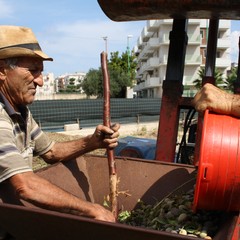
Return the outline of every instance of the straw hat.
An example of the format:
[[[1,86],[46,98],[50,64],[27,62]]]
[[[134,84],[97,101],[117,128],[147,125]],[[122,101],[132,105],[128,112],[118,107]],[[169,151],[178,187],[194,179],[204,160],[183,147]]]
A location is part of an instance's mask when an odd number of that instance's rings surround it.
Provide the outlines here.
[[[30,28],[15,26],[6,26],[0,25],[0,59],[4,59],[14,57],[36,57],[40,58],[44,60],[53,61],[53,59],[51,58],[43,52],[42,51],[40,46],[34,34]]]

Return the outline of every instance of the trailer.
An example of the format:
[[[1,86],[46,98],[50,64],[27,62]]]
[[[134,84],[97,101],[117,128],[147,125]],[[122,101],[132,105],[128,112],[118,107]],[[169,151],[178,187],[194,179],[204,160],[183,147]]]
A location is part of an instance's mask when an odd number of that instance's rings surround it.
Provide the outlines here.
[[[149,204],[153,204],[156,199],[161,200],[174,190],[186,191],[192,188],[196,183],[196,177],[200,167],[196,164],[191,165],[173,162],[176,157],[176,143],[180,109],[192,109],[191,98],[182,97],[182,85],[185,55],[187,44],[187,35],[186,31],[189,18],[199,18],[210,19],[208,46],[206,68],[206,74],[203,83],[210,82],[214,84],[214,73],[218,24],[219,19],[240,19],[240,1],[230,1],[226,0],[218,1],[207,0],[203,1],[196,0],[188,1],[175,0],[171,1],[159,0],[97,0],[102,9],[109,18],[115,21],[130,21],[152,19],[162,19],[169,18],[173,19],[173,26],[170,35],[170,42],[166,78],[163,85],[163,94],[160,112],[159,126],[154,160],[145,160],[140,158],[120,157],[115,158],[118,176],[120,179],[118,189],[124,193],[118,195],[118,206],[120,210],[132,210],[136,208],[139,199]],[[121,239],[158,240],[197,239],[190,236],[184,236],[172,233],[125,225],[120,223],[109,223],[38,208],[26,202],[16,199],[13,190],[5,183],[1,183],[0,188],[0,226],[17,240],[36,239],[56,240],[71,239],[107,239]],[[108,160],[106,156],[89,155],[85,155],[66,163],[59,163],[39,170],[35,173],[67,191],[85,200],[103,204],[104,199],[109,193],[109,173]],[[226,214],[222,217],[218,232],[212,239],[216,240],[240,240],[240,226],[239,209],[232,211],[226,210]],[[195,157],[196,163],[199,154],[203,128],[199,125],[195,149]],[[237,194],[240,186],[236,184]],[[240,178],[238,173],[236,179]]]

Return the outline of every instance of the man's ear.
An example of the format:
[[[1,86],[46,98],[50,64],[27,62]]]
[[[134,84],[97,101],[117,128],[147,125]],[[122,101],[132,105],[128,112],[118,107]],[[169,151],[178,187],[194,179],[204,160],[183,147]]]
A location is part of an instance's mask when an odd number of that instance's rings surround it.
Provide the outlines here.
[[[5,64],[4,60],[0,60],[0,81],[4,81],[6,78],[5,68]]]

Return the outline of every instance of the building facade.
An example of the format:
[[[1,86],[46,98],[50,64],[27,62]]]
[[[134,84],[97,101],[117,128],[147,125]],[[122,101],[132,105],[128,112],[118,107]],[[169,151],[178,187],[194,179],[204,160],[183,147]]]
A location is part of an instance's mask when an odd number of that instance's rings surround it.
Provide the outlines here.
[[[38,86],[35,99],[38,100],[46,99],[50,97],[54,94],[55,94],[55,83],[54,74],[52,73],[48,73],[44,75],[43,76],[43,86],[41,87]]]
[[[134,52],[137,57],[137,63],[138,61],[136,80],[137,78],[137,83],[133,89],[137,97],[146,98],[161,98],[162,94],[162,86],[165,76],[167,64],[169,43],[169,35],[172,28],[173,19],[168,19],[166,20],[148,20],[138,39],[137,44],[134,48]],[[206,59],[206,52],[208,32],[209,21],[202,19],[190,19],[188,25],[188,44],[186,52],[185,61],[184,78],[183,76],[184,94],[186,96],[193,96],[196,92],[193,81],[198,78],[198,72],[200,67],[204,67]],[[231,69],[230,50],[231,43],[230,40],[230,20],[220,20],[219,25],[216,62],[216,69],[222,72],[224,77],[227,75],[227,71]]]
[[[87,98],[86,94],[85,94],[80,86],[81,81],[82,82],[85,77],[86,73],[82,72],[79,73],[67,74],[59,76],[60,77],[55,78],[53,73],[48,73],[43,75],[43,86],[41,87],[38,86],[35,98],[35,100],[48,100],[69,99],[82,99]]]
[[[70,91],[68,92],[74,91],[79,93],[83,93],[83,91],[80,85],[84,79],[86,75],[86,73],[82,72],[77,72],[72,74],[68,74],[62,75],[60,76],[55,79],[56,88],[56,92],[65,92]]]

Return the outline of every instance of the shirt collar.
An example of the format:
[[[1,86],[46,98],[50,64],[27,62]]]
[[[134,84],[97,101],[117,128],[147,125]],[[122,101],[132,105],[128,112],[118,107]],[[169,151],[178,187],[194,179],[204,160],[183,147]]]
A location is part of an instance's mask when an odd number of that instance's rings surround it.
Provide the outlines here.
[[[4,103],[4,107],[9,116],[19,115],[26,116],[27,114],[27,107],[23,106],[20,107],[20,111],[22,112],[16,112],[7,99],[0,91],[0,101],[3,105]]]

